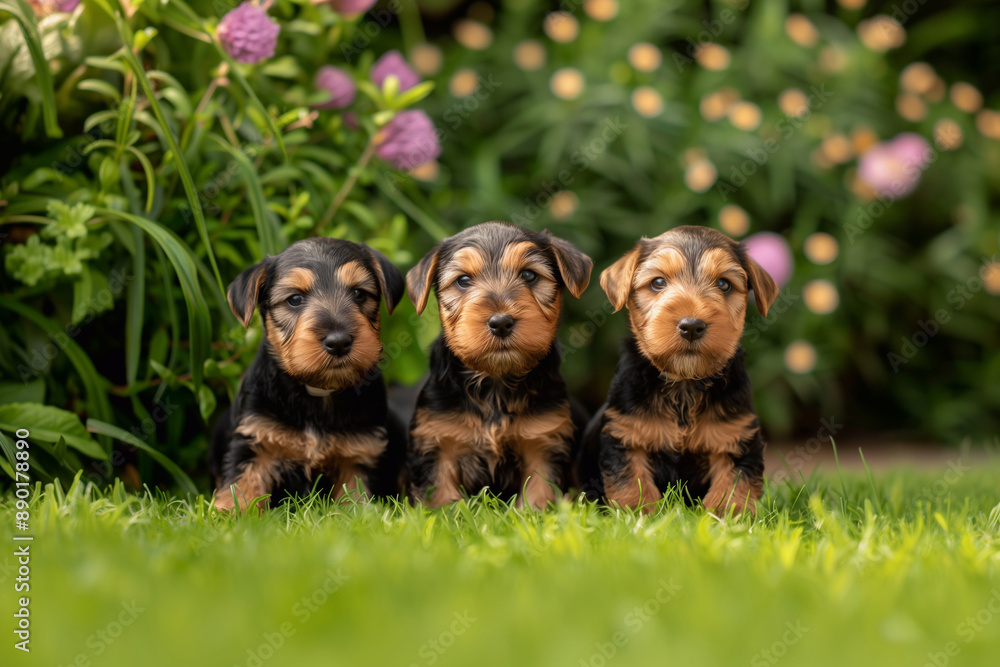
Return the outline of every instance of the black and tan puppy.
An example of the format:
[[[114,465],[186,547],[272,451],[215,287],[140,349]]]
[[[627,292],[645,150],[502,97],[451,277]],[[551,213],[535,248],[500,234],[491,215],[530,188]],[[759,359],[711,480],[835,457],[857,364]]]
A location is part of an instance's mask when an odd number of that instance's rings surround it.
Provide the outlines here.
[[[626,341],[606,403],[588,426],[577,471],[588,495],[651,511],[667,486],[683,482],[692,498],[702,498],[705,507],[718,511],[753,509],[762,491],[764,446],[739,343],[742,334],[750,289],[760,313],[765,316],[777,293],[776,283],[737,243],[715,230],[683,225],[652,239],[642,239],[631,251],[601,274],[601,285],[616,310],[627,307],[633,337]]]
[[[517,503],[543,509],[569,481],[574,435],[580,430],[574,420],[560,366],[560,353],[556,337],[564,287],[578,297],[588,284],[593,262],[572,245],[545,232],[534,232],[506,222],[481,223],[441,242],[407,274],[407,288],[419,314],[424,310],[431,288],[436,288],[442,332],[431,349],[430,374],[419,396],[409,432],[407,463],[411,498],[436,508],[461,498],[462,491],[473,494],[486,487],[503,498],[519,494]]]
[[[307,494],[318,480],[337,497],[347,494],[394,495],[405,450],[405,432],[401,424],[394,423],[387,412],[385,387],[377,366],[381,353],[379,303],[383,297],[390,312],[403,295],[403,277],[384,255],[364,245],[330,238],[314,238],[300,241],[244,271],[228,288],[227,296],[233,312],[248,327],[256,307],[260,310],[265,336],[257,356],[245,374],[233,405],[220,421],[212,444],[212,470],[216,483],[215,507],[226,510],[234,508],[232,484],[241,509],[258,496],[270,494],[272,503],[290,494]]]

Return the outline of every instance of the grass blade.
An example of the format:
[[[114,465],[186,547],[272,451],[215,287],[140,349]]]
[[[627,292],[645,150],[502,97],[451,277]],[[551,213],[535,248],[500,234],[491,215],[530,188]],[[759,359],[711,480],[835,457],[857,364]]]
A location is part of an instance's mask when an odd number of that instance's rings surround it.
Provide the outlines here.
[[[35,68],[35,75],[42,99],[42,107],[45,130],[49,137],[56,138],[61,138],[63,134],[58,122],[57,110],[55,102],[54,84],[49,63],[44,53],[41,38],[33,11],[24,0],[2,0],[0,4],[0,9],[13,15],[20,27]]]
[[[211,337],[210,321],[211,317],[203,294],[199,286],[195,262],[186,246],[172,231],[147,218],[106,208],[98,208],[96,213],[110,218],[122,220],[137,226],[147,233],[161,247],[177,273],[188,311],[190,344],[190,371],[195,387],[200,386],[203,374],[203,363],[209,356]]]
[[[859,446],[859,451],[872,491],[876,507],[879,514],[882,514],[882,510],[878,494],[877,488],[875,485],[872,472],[865,459],[862,449]]]

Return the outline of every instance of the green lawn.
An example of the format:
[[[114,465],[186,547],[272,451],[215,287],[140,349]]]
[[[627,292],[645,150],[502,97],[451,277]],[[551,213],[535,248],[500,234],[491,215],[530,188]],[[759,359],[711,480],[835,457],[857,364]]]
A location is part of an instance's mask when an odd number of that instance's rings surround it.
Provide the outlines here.
[[[756,520],[722,520],[669,500],[651,517],[569,502],[542,514],[522,513],[482,496],[440,512],[384,505],[338,507],[315,498],[295,508],[285,506],[260,517],[213,517],[206,501],[130,495],[119,488],[102,493],[76,485],[66,493],[49,487],[31,504],[31,654],[16,652],[11,631],[15,609],[14,508],[11,496],[1,502],[3,550],[0,554],[0,615],[4,620],[1,665],[231,665],[608,665],[998,665],[1000,654],[1000,464],[957,473],[898,470],[880,474],[815,477],[804,483],[769,488]]]

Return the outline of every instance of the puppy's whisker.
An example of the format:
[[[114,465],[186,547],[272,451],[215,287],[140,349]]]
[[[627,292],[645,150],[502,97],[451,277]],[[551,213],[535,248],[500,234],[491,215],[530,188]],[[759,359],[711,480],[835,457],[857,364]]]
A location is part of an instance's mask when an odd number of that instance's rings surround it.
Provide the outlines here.
[[[563,240],[505,223],[483,223],[442,242],[407,274],[408,291],[420,313],[432,288],[436,289],[443,332],[432,348],[430,378],[423,388],[410,430],[409,454],[412,499],[438,506],[457,499],[461,488],[471,494],[487,486],[499,495],[520,494],[521,501],[540,508],[556,498],[545,478],[564,488],[569,480],[569,465],[574,433],[565,386],[559,371],[559,352],[556,339],[563,284],[577,297],[587,284],[592,264],[588,258]]]
[[[213,447],[213,471],[219,491],[215,504],[221,509],[234,509],[229,486],[235,483],[247,500],[270,493],[273,502],[290,494],[310,492],[314,480],[322,477],[325,486],[336,498],[345,493],[386,495],[396,493],[403,446],[400,427],[389,429],[384,384],[376,366],[383,350],[378,335],[380,297],[385,299],[389,312],[402,296],[403,280],[397,269],[381,254],[365,246],[327,237],[304,240],[246,270],[230,287],[227,294],[234,313],[247,325],[259,303],[265,335],[260,351],[240,384],[239,397],[220,423]],[[343,391],[357,385],[358,391]]]
[[[627,305],[633,337],[627,341],[605,405],[588,429],[578,470],[581,479],[591,480],[588,495],[601,495],[619,504],[651,511],[667,486],[683,481],[691,495],[713,510],[732,506],[752,512],[762,489],[764,443],[755,414],[739,341],[743,330],[749,288],[753,290],[759,311],[765,316],[778,290],[772,279],[735,242],[717,231],[699,227],[679,227],[655,238],[641,240],[629,253],[602,273],[601,284],[617,311]]]

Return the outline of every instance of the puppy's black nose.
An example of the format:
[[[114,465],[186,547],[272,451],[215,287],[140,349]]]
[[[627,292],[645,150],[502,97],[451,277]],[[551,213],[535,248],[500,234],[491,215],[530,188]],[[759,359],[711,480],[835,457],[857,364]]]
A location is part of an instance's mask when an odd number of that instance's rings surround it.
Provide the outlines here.
[[[326,351],[332,355],[340,357],[345,355],[350,351],[353,341],[352,335],[342,332],[331,332],[326,335],[322,341],[323,346]]]
[[[693,318],[683,318],[678,325],[678,329],[682,337],[692,342],[702,337],[707,327],[705,322],[699,319]]]
[[[494,335],[501,338],[508,337],[512,333],[515,323],[515,319],[509,315],[505,314],[501,315],[494,315],[489,318],[487,322],[490,332]]]

